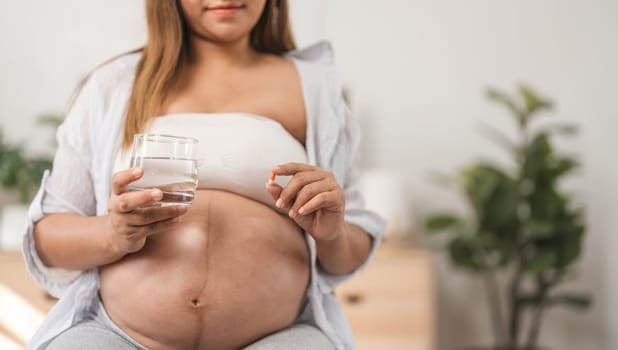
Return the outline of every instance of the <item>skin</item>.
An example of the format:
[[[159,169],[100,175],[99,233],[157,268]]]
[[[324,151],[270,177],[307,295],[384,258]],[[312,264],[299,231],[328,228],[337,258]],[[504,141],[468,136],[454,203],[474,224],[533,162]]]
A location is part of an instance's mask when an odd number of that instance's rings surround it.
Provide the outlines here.
[[[237,349],[293,323],[302,307],[309,278],[309,256],[302,232],[307,231],[316,241],[318,262],[325,271],[334,275],[349,273],[365,260],[369,252],[370,238],[363,230],[344,221],[345,195],[331,172],[306,163],[273,164],[273,174],[293,176],[284,188],[276,184],[264,186],[278,207],[287,209],[288,215],[280,215],[270,207],[234,193],[210,189],[198,189],[191,207],[160,207],[152,206],[162,195],[158,189],[127,193],[127,185],[143,176],[141,169],[127,169],[113,175],[113,186],[107,216],[83,217],[71,214],[49,214],[35,225],[35,236],[38,253],[46,265],[74,269],[100,268],[100,295],[111,319],[137,341],[151,349]],[[266,0],[222,1],[180,0],[181,6],[192,32],[190,40],[191,56],[188,64],[181,69],[177,85],[171,92],[163,114],[189,112],[250,112],[276,119],[297,139],[304,144],[306,125],[305,108],[298,74],[292,62],[279,57],[255,52],[249,47],[248,35],[261,13]],[[223,15],[208,9],[223,4],[240,6],[233,14]],[[264,174],[265,184],[270,174]]]

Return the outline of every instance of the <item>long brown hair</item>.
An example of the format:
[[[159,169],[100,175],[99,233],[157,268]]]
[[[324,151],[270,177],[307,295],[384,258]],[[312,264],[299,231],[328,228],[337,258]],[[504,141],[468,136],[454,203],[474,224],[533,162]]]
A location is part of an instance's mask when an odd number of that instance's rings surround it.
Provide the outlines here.
[[[134,134],[142,132],[151,118],[159,114],[163,106],[168,93],[181,66],[188,59],[188,29],[179,2],[175,0],[146,0],[146,15],[148,31],[148,37],[147,42],[143,49],[141,58],[137,66],[133,87],[129,101],[123,134],[123,149],[131,145]],[[250,44],[253,49],[259,52],[275,54],[279,55],[295,48],[294,42],[288,18],[288,0],[267,0],[264,10],[257,23],[250,33]]]

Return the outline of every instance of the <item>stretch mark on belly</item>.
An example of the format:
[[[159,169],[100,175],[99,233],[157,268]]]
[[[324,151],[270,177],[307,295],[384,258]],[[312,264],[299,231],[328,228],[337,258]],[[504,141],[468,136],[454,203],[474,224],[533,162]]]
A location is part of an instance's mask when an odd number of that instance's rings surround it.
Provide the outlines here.
[[[198,289],[197,296],[194,296],[190,301],[191,306],[197,309],[207,306],[201,300],[203,294],[206,289],[208,282],[208,272],[210,265],[210,228],[210,216],[212,200],[211,198],[208,198],[204,217],[205,227],[205,239],[206,250],[205,248],[206,261],[204,270],[203,274],[204,278],[202,286]]]

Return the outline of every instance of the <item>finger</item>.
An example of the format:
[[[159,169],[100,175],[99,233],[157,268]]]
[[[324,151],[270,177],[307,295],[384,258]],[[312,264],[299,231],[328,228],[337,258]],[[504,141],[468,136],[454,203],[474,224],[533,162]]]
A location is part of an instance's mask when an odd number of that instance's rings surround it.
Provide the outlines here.
[[[138,208],[146,206],[151,204],[163,198],[163,192],[159,189],[152,189],[148,190],[124,193],[119,195],[113,204],[113,208],[118,212],[123,213],[127,213],[132,211]]]
[[[310,171],[315,170],[320,168],[307,164],[303,163],[299,163],[289,162],[291,163],[286,163],[275,166],[271,171],[276,175],[293,175],[299,172],[306,171]]]
[[[306,171],[295,174],[284,188],[280,194],[276,204],[277,207],[282,208],[286,207],[292,203],[293,199],[297,196],[300,189],[311,183],[317,182],[323,180],[327,176],[326,172],[322,171]],[[325,188],[325,190],[330,190],[330,188]]]
[[[339,204],[338,197],[335,191],[330,191],[328,192],[323,192],[317,195],[310,200],[303,206],[298,210],[298,214],[303,215],[308,215],[320,209],[325,208],[334,211],[344,212],[344,204]]]
[[[142,226],[174,218],[185,214],[188,210],[188,206],[178,205],[176,206],[169,206],[155,207],[141,208],[136,210],[128,216],[127,223],[134,226]]]
[[[127,192],[127,185],[132,182],[137,180],[143,176],[143,170],[140,168],[132,168],[117,172],[113,175],[112,180],[112,190],[114,194],[118,195]]]
[[[142,237],[147,237],[147,236],[168,231],[174,227],[179,221],[179,217],[176,217],[165,220],[156,222],[151,224],[140,226],[138,230],[138,234],[142,235]]]
[[[290,209],[295,213],[304,205],[313,198],[321,193],[330,191],[325,181],[320,181],[308,184],[301,188],[292,204]]]
[[[265,187],[266,187],[266,189],[274,200],[276,201],[279,197],[281,192],[283,189],[281,186],[275,183],[269,184],[271,183],[267,183]]]

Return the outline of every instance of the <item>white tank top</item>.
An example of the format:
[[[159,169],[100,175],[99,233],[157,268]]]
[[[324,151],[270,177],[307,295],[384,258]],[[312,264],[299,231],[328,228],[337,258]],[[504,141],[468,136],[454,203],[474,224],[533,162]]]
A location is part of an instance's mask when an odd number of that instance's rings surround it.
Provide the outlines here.
[[[145,133],[171,135],[196,138],[199,142],[195,157],[201,160],[198,175],[198,188],[209,188],[230,191],[274,207],[274,201],[265,188],[272,168],[276,165],[288,162],[308,162],[304,146],[285,129],[282,124],[270,118],[248,113],[182,113],[153,118]],[[120,150],[115,163],[114,173],[129,167],[130,150]],[[284,187],[290,177],[277,177],[276,182]]]

